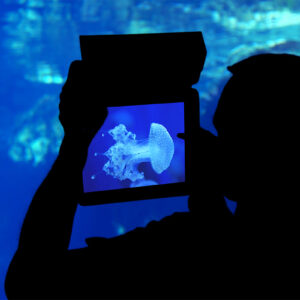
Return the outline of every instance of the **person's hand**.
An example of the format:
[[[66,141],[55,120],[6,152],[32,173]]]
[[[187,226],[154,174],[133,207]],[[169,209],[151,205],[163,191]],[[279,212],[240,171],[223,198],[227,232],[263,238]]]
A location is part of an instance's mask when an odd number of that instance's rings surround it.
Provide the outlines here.
[[[212,134],[211,132],[204,129],[199,126],[199,127],[195,129],[191,136],[186,136],[186,133],[177,133],[177,137],[184,140],[190,139],[190,144],[192,148],[191,150],[192,166],[191,164],[192,179],[196,179],[195,189],[197,190],[199,186],[197,181],[202,174],[203,174],[204,166],[208,166],[212,163],[211,159],[217,155],[217,148],[218,150],[217,141],[217,137]],[[206,174],[203,176],[207,176],[207,172]]]
[[[229,213],[223,198],[221,181],[220,176],[219,146],[218,138],[208,131],[200,127],[189,137],[193,140],[191,157],[192,161],[191,172],[191,179],[192,181],[189,202],[189,207],[190,211],[196,214],[201,214],[201,218],[218,218],[227,216]],[[186,135],[183,133],[176,134],[179,138],[186,139]]]
[[[88,145],[104,122],[107,116],[107,108],[101,100],[101,95],[99,91],[99,82],[97,85],[97,78],[96,69],[93,73],[83,61],[73,61],[70,66],[67,80],[60,95],[60,99],[59,110],[60,110],[59,119],[65,131],[65,137],[71,137],[72,140],[77,140],[78,143],[83,143]]]

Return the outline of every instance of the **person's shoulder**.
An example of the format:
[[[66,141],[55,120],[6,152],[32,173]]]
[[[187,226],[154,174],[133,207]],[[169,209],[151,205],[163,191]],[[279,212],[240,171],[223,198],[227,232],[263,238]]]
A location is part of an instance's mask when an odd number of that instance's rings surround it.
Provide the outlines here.
[[[138,227],[124,234],[111,238],[94,237],[86,239],[87,247],[79,249],[69,250],[69,254],[73,257],[85,257],[91,255],[96,249],[96,253],[100,248],[102,252],[112,252],[120,246],[124,249],[131,249],[138,245],[140,246],[145,245],[154,245],[158,243],[165,243],[170,242],[174,239],[180,239],[180,237],[186,237],[188,232],[190,232],[192,225],[191,214],[188,212],[176,212],[169,216],[167,216],[158,221],[154,220],[150,222],[144,227]]]
[[[162,219],[158,221],[152,221],[146,226],[149,228],[156,226],[172,225],[179,224],[177,225],[181,225],[184,223],[189,221],[191,217],[191,216],[190,212],[176,212],[171,215],[167,216]]]
[[[120,240],[125,239],[135,238],[137,236],[144,237],[146,240],[152,236],[157,237],[164,235],[172,234],[172,232],[178,232],[178,228],[183,230],[190,225],[191,214],[188,212],[176,212],[171,215],[167,216],[160,220],[154,220],[150,222],[144,227],[139,227],[123,235],[116,238]]]

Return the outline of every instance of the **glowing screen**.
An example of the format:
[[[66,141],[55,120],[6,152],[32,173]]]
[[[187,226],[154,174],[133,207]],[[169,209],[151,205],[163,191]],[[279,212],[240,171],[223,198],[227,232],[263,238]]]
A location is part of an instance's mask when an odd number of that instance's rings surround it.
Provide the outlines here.
[[[90,145],[86,164],[83,170],[83,178],[84,192],[90,192],[164,184],[176,183],[185,181],[185,148],[184,141],[178,138],[176,134],[184,132],[184,102],[172,103],[114,107],[108,107],[108,116],[103,125],[94,138]]]

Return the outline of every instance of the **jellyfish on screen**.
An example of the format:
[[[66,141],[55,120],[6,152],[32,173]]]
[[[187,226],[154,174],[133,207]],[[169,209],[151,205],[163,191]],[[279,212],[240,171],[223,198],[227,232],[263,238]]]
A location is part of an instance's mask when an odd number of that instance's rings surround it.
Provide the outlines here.
[[[138,165],[143,162],[149,162],[156,173],[160,174],[170,166],[174,153],[174,143],[172,138],[165,127],[163,125],[156,123],[152,123],[150,127],[149,139],[138,141],[135,134],[127,130],[125,125],[121,124],[110,130],[109,133],[116,142],[116,143],[107,150],[104,154],[109,160],[104,164],[103,169],[107,174],[112,176],[117,179],[122,180],[128,179],[133,182],[144,179],[144,173],[138,170]]]

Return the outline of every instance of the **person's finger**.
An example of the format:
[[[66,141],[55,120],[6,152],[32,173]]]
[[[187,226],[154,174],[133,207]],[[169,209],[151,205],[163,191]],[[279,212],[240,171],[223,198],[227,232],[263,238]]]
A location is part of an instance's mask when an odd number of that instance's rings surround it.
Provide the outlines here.
[[[178,132],[177,137],[181,139],[185,139],[185,133],[179,133]]]
[[[83,70],[84,66],[84,64],[83,62],[79,60],[77,60],[73,61],[70,65],[68,75],[68,79],[73,79],[73,77],[77,77],[78,74],[82,75]]]

